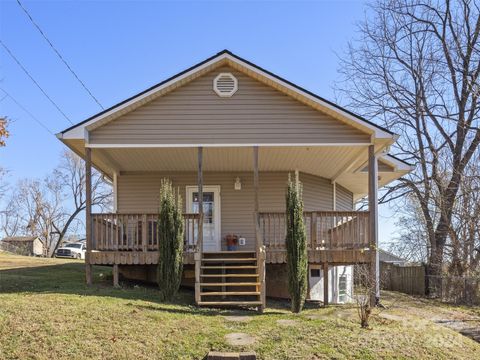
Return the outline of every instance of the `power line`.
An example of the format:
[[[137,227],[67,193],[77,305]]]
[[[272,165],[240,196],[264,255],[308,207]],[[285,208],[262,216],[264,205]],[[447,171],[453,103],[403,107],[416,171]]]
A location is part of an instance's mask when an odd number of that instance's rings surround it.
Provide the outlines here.
[[[105,109],[96,97],[95,97],[85,84],[74,71],[71,67],[55,47],[52,43],[30,14],[20,1],[21,0],[17,0],[17,3],[21,8],[27,16],[31,22],[37,29],[52,49],[64,64],[85,90],[96,103],[103,109]]]
[[[0,87],[0,91],[1,90],[5,93],[6,97],[10,98],[13,102],[25,112],[36,122],[43,128],[52,135],[54,135],[55,136],[53,132],[27,109],[20,103],[11,95],[4,89]]]
[[[0,38],[0,43],[4,48],[7,52],[17,64],[25,73],[40,90],[62,115],[73,125],[73,123],[70,119],[60,108],[52,99],[46,92],[32,76],[28,71],[20,62]]]

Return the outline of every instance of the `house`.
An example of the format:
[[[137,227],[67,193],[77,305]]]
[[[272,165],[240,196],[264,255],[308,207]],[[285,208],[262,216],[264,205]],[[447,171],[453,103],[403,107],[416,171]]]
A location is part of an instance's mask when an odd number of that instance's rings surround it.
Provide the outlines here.
[[[14,237],[6,237],[2,239],[3,249],[24,255],[33,256],[45,256],[46,250],[43,241],[39,238],[35,236],[16,236]]]
[[[402,266],[407,265],[408,261],[383,249],[379,249],[379,261],[380,263],[391,264]]]
[[[178,74],[58,134],[58,139],[86,160],[87,181],[86,234],[87,241],[86,278],[88,284],[92,282],[91,265],[113,265],[114,285],[120,275],[148,280],[155,279],[155,270],[158,259],[158,242],[156,232],[159,184],[162,178],[169,178],[184,196],[185,242],[184,265],[184,283],[195,287],[195,300],[198,305],[240,305],[265,307],[265,296],[288,296],[285,239],[285,191],[288,174],[298,171],[304,190],[305,219],[308,239],[308,254],[312,275],[326,274],[323,301],[329,301],[328,271],[331,267],[367,263],[371,265],[372,274],[378,273],[377,233],[378,229],[377,189],[410,172],[411,166],[386,152],[398,136],[230,52],[225,50]],[[114,213],[91,213],[91,170],[92,166],[112,180],[114,191]],[[370,200],[369,211],[355,211],[355,202],[367,195]],[[236,235],[239,240],[237,251],[227,251],[226,235]]]

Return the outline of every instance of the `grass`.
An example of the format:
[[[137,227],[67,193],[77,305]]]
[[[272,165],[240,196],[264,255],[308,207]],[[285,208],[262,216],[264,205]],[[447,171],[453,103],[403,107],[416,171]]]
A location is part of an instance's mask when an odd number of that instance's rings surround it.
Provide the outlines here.
[[[433,314],[439,317],[452,316],[480,315],[478,308],[470,309],[452,307],[389,292],[384,301],[392,307],[385,311],[386,317],[375,317],[370,330],[363,330],[359,326],[355,308],[346,306],[321,308],[312,304],[299,315],[290,314],[287,302],[269,301],[265,314],[227,310],[199,309],[193,305],[193,291],[182,290],[172,303],[162,303],[157,300],[158,291],[153,287],[124,284],[120,290],[111,287],[111,270],[107,267],[96,267],[94,274],[94,286],[89,288],[84,285],[84,270],[82,261],[28,258],[0,253],[0,359],[7,359],[163,359],[202,359],[209,350],[235,351],[255,350],[261,359],[402,359],[410,358],[427,359],[474,359],[480,352],[480,345],[454,331],[429,320]],[[255,344],[244,348],[231,346],[224,341],[224,335],[234,332],[246,333],[255,337]],[[251,321],[245,323],[227,322],[223,315],[240,314],[252,316]],[[297,320],[295,326],[281,326],[276,323],[281,319]]]

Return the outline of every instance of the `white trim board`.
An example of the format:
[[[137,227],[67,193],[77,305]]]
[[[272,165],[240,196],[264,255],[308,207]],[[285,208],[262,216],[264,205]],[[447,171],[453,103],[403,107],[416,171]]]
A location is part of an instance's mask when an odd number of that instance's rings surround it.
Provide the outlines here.
[[[266,147],[320,147],[349,146],[354,147],[371,145],[371,143],[364,142],[366,143],[290,143],[250,143],[236,144],[232,143],[192,144],[90,144],[85,144],[85,147],[90,148],[184,148],[207,147],[255,147],[253,146]]]

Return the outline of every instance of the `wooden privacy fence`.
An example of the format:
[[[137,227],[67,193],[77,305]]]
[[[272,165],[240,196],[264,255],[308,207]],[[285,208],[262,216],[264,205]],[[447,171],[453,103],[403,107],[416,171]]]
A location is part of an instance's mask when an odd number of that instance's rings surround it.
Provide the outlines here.
[[[396,291],[413,295],[425,295],[426,275],[425,266],[421,265],[407,266],[402,266],[380,262],[380,280],[382,288],[386,290]]]
[[[158,235],[157,228],[158,214],[107,214],[92,214],[92,250],[113,251],[158,251]],[[198,232],[198,224],[199,214],[183,213],[185,227],[184,228],[184,247],[185,251],[193,251],[196,243]]]
[[[309,250],[352,249],[364,249],[369,247],[369,211],[305,211],[304,216],[308,246]],[[260,231],[263,238],[263,242],[267,249],[285,249],[286,225],[286,212],[260,212]]]

